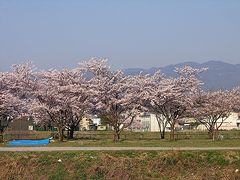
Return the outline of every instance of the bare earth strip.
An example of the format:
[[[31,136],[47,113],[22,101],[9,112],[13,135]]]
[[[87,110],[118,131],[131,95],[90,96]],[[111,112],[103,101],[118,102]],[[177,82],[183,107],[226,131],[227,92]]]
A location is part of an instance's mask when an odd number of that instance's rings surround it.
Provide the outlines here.
[[[0,151],[16,152],[27,151],[73,151],[168,151],[172,150],[173,151],[206,151],[233,150],[240,150],[240,147],[0,147]]]

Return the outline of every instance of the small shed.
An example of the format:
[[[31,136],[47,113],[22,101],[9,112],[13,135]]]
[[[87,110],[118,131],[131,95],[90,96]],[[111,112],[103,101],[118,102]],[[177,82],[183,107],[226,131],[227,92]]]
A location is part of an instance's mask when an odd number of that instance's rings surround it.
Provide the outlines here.
[[[33,126],[34,124],[32,118],[26,117],[21,117],[23,118],[16,119],[9,123],[8,131],[29,131],[33,130]]]
[[[7,139],[35,139],[35,136],[36,132],[32,130],[34,130],[34,124],[32,118],[26,117],[21,117],[23,118],[16,119],[9,123],[9,125],[5,133]]]

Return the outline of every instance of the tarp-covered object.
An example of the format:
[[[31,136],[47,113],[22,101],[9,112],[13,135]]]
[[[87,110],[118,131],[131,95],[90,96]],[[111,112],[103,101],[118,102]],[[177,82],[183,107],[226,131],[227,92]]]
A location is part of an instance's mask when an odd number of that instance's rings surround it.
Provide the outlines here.
[[[45,145],[49,144],[50,140],[50,138],[46,138],[48,139],[34,140],[13,140],[9,142],[9,145],[14,146],[38,146]]]

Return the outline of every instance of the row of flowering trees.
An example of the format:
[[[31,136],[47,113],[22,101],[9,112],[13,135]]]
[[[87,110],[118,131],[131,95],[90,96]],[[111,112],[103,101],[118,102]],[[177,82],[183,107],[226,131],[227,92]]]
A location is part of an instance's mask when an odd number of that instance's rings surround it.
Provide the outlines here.
[[[209,132],[209,136],[214,140],[217,136],[218,130],[224,120],[229,116],[231,112],[240,110],[240,89],[237,88],[231,91],[203,91],[201,88],[202,82],[198,79],[198,75],[207,69],[195,69],[190,67],[176,68],[177,77],[166,77],[158,71],[152,75],[145,75],[141,74],[133,76],[127,76],[121,70],[114,71],[110,68],[105,59],[91,59],[91,60],[80,63],[78,67],[72,69],[39,71],[30,63],[12,66],[11,72],[4,72],[0,73],[0,112],[1,124],[0,133],[2,134],[7,126],[9,121],[13,120],[19,116],[33,116],[36,122],[42,124],[51,124],[57,128],[59,133],[59,140],[63,141],[64,135],[64,131],[68,130],[68,138],[73,138],[75,129],[83,118],[91,114],[96,114],[114,129],[115,134],[114,139],[119,141],[121,132],[135,123],[137,115],[141,112],[149,112],[155,114],[157,119],[160,131],[160,138],[164,139],[166,126],[169,124],[171,128],[170,138],[174,139],[174,132],[176,123],[183,117],[193,117],[199,122],[205,125]]]

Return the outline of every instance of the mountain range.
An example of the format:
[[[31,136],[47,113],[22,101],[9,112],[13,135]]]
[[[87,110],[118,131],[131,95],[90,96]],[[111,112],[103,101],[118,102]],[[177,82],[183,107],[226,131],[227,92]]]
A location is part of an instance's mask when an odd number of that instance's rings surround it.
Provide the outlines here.
[[[153,74],[156,70],[160,69],[162,73],[166,76],[170,77],[171,76],[173,77],[177,75],[175,71],[174,71],[176,67],[179,67],[190,66],[194,68],[201,68],[205,67],[209,69],[205,72],[204,72],[199,75],[199,79],[203,81],[204,85],[203,84],[203,88],[208,90],[227,89],[231,89],[237,86],[240,86],[240,64],[232,64],[220,61],[207,61],[209,62],[201,63],[191,62],[187,62],[176,64],[169,65],[164,67],[153,67],[149,69],[133,68],[124,69],[124,72],[128,75],[135,75],[140,73],[141,72],[144,74]]]

